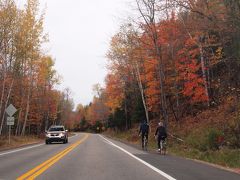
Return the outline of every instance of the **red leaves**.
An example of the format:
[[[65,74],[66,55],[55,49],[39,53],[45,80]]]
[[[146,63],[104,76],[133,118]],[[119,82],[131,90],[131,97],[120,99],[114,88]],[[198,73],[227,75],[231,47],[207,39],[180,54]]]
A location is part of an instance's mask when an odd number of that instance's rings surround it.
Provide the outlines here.
[[[184,48],[178,51],[178,53],[179,57],[176,65],[178,69],[179,76],[179,80],[183,82],[183,85],[182,94],[187,97],[190,97],[190,103],[206,102],[208,99],[205,92],[204,82],[203,77],[198,73],[202,71],[200,71],[201,66],[199,61],[198,58],[200,55],[199,49],[200,48],[196,47],[196,43],[194,39],[191,38],[186,41],[185,46]]]

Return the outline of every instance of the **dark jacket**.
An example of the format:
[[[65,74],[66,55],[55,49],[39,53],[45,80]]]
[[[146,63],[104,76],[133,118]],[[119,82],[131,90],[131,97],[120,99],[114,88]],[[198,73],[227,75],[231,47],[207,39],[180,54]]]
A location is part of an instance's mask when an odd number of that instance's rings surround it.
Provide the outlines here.
[[[143,123],[140,125],[139,134],[141,133],[144,134],[149,132],[149,125],[146,123]]]
[[[155,136],[158,135],[158,137],[165,138],[167,137],[167,135],[165,127],[161,126],[160,126],[156,129]]]

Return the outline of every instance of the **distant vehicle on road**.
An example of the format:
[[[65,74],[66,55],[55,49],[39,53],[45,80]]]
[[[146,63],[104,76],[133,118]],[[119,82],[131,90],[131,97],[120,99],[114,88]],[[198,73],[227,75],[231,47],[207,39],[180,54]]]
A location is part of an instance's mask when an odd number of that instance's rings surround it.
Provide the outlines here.
[[[48,144],[52,143],[53,142],[59,142],[68,143],[68,130],[65,130],[65,127],[61,125],[56,126],[55,124],[55,126],[51,126],[48,130],[47,132],[46,130],[46,136],[45,143]]]

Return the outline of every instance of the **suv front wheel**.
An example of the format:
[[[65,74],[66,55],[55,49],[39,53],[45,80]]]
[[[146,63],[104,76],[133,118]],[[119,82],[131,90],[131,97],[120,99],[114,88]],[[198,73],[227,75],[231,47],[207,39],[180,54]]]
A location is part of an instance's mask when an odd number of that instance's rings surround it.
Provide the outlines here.
[[[68,139],[67,138],[63,140],[64,145],[65,144],[68,143]]]

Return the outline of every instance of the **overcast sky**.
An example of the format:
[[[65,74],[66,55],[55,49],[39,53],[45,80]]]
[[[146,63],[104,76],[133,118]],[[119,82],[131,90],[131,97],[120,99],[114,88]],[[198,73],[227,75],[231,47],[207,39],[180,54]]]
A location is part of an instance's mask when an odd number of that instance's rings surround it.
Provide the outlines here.
[[[106,73],[106,58],[104,57],[108,49],[111,36],[116,33],[123,19],[126,18],[129,11],[129,3],[135,0],[39,0],[41,9],[46,6],[45,26],[45,30],[49,35],[48,52],[56,61],[55,68],[62,77],[63,79],[60,87],[57,87],[61,89],[68,87],[73,91],[72,97],[74,98],[75,105],[81,103],[85,105],[91,101],[93,96],[92,91],[92,86],[97,83],[103,84]],[[16,0],[18,5],[22,5],[27,0]]]

